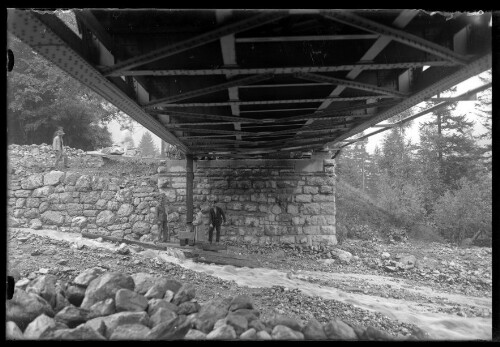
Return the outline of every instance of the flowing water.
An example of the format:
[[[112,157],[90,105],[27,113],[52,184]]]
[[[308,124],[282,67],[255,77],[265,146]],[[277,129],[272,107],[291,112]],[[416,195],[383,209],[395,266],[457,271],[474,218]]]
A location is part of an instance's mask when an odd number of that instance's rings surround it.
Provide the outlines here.
[[[468,318],[442,312],[435,312],[440,303],[419,303],[411,301],[343,291],[338,289],[304,281],[307,277],[335,281],[345,281],[351,279],[374,285],[390,286],[395,289],[401,289],[430,298],[446,298],[448,305],[458,304],[469,305],[491,310],[492,306],[492,298],[481,298],[441,292],[424,285],[415,286],[404,279],[396,279],[391,277],[372,275],[301,271],[298,275],[292,275],[284,271],[266,268],[239,268],[228,265],[224,266],[196,263],[189,259],[183,259],[178,250],[161,251],[147,250],[149,256],[159,258],[167,262],[177,264],[187,269],[208,274],[229,281],[234,281],[240,286],[246,286],[255,288],[264,287],[271,287],[277,285],[289,288],[298,288],[306,295],[317,296],[327,299],[332,299],[364,309],[379,312],[392,319],[416,325],[426,331],[432,339],[445,340],[473,340],[477,339],[488,340],[492,338],[492,318],[473,317]],[[91,239],[82,238],[79,234],[65,233],[49,230],[20,229],[42,236],[73,242],[77,241],[89,247],[99,247],[114,250],[115,246],[109,243],[101,243]]]

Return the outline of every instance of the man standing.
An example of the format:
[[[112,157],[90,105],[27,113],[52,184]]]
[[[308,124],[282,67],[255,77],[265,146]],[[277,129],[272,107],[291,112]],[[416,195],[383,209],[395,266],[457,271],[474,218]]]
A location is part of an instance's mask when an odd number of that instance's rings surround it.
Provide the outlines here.
[[[226,218],[224,213],[222,209],[220,207],[216,206],[216,201],[212,201],[210,208],[210,214],[209,212],[210,217],[209,234],[209,240],[210,244],[212,243],[213,229],[216,228],[216,241],[217,245],[219,243],[220,235],[220,228],[222,224],[226,222]]]
[[[54,164],[54,168],[57,168],[60,160],[63,159],[63,163],[65,168],[69,167],[67,163],[67,157],[64,151],[63,136],[65,134],[62,127],[59,127],[57,131],[55,133],[53,140],[53,148],[56,152],[56,159]]]
[[[165,198],[163,195],[160,197],[160,201],[157,207],[157,215],[159,234],[159,242],[168,242],[169,240],[168,220],[168,216],[167,207],[165,203]]]

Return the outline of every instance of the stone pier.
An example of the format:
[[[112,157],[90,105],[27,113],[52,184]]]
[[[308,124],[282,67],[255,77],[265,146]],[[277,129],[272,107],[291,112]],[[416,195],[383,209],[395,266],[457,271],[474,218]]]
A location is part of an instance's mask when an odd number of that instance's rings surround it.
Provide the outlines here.
[[[208,230],[208,213],[210,200],[217,200],[219,206],[226,212],[227,222],[222,228],[222,236],[230,240],[241,240],[253,243],[283,243],[316,245],[317,244],[336,244],[335,227],[335,182],[334,159],[303,159],[257,160],[206,160],[193,162],[193,213],[203,212],[203,224],[199,227],[202,232]],[[169,228],[173,235],[186,230],[186,222],[191,220],[187,215],[187,181],[186,160],[170,160],[158,169],[158,187],[165,196],[168,209]]]

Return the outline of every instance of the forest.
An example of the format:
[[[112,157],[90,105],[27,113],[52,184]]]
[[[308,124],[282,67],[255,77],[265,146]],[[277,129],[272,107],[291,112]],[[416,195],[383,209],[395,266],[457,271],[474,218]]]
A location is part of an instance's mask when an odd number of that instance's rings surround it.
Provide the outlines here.
[[[430,227],[447,241],[459,244],[465,240],[479,238],[491,243],[492,221],[492,201],[491,88],[478,94],[475,103],[474,111],[470,114],[461,113],[457,108],[457,103],[440,109],[432,114],[432,120],[418,124],[419,142],[412,142],[407,133],[415,120],[393,128],[386,132],[382,141],[371,154],[367,150],[367,138],[345,147],[337,158],[337,179],[357,189],[380,208],[391,215],[394,223],[408,229],[418,224]],[[478,76],[483,84],[491,82],[491,70]],[[412,109],[392,120],[394,123],[415,113]],[[475,122],[479,122],[483,131],[479,132],[474,130]]]

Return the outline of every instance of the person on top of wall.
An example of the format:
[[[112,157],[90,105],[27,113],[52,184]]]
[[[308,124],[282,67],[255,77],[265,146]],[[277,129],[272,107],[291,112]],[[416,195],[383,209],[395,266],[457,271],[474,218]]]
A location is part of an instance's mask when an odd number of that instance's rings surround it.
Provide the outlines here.
[[[226,222],[226,218],[224,212],[220,207],[215,204],[217,204],[217,200],[212,200],[210,206],[210,210],[209,217],[210,215],[209,236],[209,240],[210,244],[212,243],[213,229],[216,228],[216,244],[220,243],[219,242],[220,236],[220,229],[222,224]]]
[[[63,163],[65,168],[69,168],[69,166],[67,163],[68,160],[64,150],[63,138],[64,132],[62,127],[59,127],[57,131],[55,132],[53,140],[53,148],[56,152],[56,159],[54,164],[54,168],[57,168],[60,160],[63,159]]]

